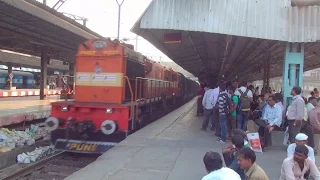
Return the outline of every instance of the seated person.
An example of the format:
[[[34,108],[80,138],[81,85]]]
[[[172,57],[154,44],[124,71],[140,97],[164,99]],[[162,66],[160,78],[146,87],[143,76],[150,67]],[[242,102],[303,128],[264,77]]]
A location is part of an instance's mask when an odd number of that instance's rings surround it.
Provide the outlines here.
[[[259,127],[260,125],[258,132],[261,138],[261,144],[263,148],[264,152],[265,151],[267,146],[272,145],[271,134],[275,127],[276,126],[280,127],[282,123],[282,111],[281,107],[276,104],[276,99],[274,96],[270,96],[268,100],[268,105],[266,105],[265,110],[261,119],[256,120],[256,123]]]
[[[233,170],[229,168],[223,167],[222,166],[223,163],[221,157],[219,153],[210,151],[206,153],[203,159],[205,166],[206,170],[208,173],[207,175],[202,178],[202,180],[241,180],[240,176]]]
[[[251,148],[245,147],[241,149],[238,154],[238,162],[241,168],[245,170],[246,180],[269,180],[268,176],[266,174],[262,168],[258,165],[256,163],[256,155],[254,151]]]
[[[232,141],[232,145],[228,145],[222,152],[226,166],[232,169],[239,174],[242,180],[245,180],[245,177],[244,170],[240,168],[237,158],[238,151],[244,147],[244,139],[242,136],[238,135],[234,135],[231,140]]]
[[[252,118],[254,120],[261,118],[263,116],[266,106],[267,104],[268,106],[268,99],[270,95],[269,93],[265,93],[264,95],[260,95],[260,99],[259,97],[260,101],[258,106],[254,111],[253,109]]]
[[[283,162],[281,170],[281,173],[280,180],[301,180],[305,179],[304,177],[307,172],[310,171],[310,176],[316,180],[320,179],[320,173],[318,169],[315,164],[308,157],[309,150],[308,149],[305,145],[297,145],[295,149],[294,155],[286,158]]]
[[[234,131],[234,135],[239,135],[243,137],[244,139],[244,147],[250,147],[251,149],[251,146],[249,142],[248,138],[246,134],[246,132],[241,129],[235,129]]]
[[[314,152],[313,148],[307,145],[308,136],[302,133],[298,133],[295,138],[296,142],[289,145],[287,149],[287,157],[293,156],[295,151],[295,147],[298,145],[305,145],[308,149],[309,150],[308,157],[309,158],[315,163],[315,159]]]

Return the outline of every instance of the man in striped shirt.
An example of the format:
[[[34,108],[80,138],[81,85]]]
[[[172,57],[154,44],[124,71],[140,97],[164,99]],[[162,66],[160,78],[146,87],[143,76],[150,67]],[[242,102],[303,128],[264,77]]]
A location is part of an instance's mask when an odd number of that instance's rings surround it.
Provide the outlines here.
[[[227,126],[227,119],[229,112],[229,102],[228,98],[229,98],[227,93],[226,90],[225,92],[226,88],[225,84],[221,84],[219,87],[220,93],[218,97],[218,105],[219,117],[221,132],[221,136],[222,137],[218,138],[217,142],[224,143],[226,142]]]

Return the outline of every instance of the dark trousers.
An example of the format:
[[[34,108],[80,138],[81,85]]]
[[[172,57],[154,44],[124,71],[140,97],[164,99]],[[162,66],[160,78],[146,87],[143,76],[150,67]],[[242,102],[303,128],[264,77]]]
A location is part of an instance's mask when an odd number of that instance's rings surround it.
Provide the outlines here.
[[[204,111],[204,109],[202,103],[203,98],[198,98],[197,103],[197,115],[203,115]]]
[[[261,145],[264,147],[272,146],[272,137],[270,132],[269,134],[269,131],[267,127],[266,127],[267,125],[265,121],[261,119],[258,119],[255,121],[256,123],[259,127],[258,132],[260,137],[262,137],[261,141]]]
[[[223,156],[226,167],[229,167],[231,164],[234,158],[234,157],[233,153],[224,153]]]
[[[213,110],[213,124],[214,122],[212,129],[213,130],[215,130],[215,135],[220,137],[221,135],[221,130],[219,116],[218,108],[214,107]]]
[[[204,107],[204,117],[202,127],[204,129],[206,129],[208,125],[210,120],[211,120],[211,124],[213,125],[214,124],[213,120],[214,122],[213,117],[213,109],[205,109]]]
[[[315,147],[314,134],[313,128],[310,124],[310,123],[306,121],[302,121],[301,132],[306,134],[308,137],[308,145],[313,148]]]
[[[229,136],[232,136],[233,132],[236,128],[236,116],[230,116],[227,121],[227,125],[229,133]]]
[[[299,123],[299,125],[294,126],[294,120],[288,120],[288,125],[289,139],[290,143],[294,143],[295,141],[295,137],[299,132],[300,134],[301,128],[301,123]]]

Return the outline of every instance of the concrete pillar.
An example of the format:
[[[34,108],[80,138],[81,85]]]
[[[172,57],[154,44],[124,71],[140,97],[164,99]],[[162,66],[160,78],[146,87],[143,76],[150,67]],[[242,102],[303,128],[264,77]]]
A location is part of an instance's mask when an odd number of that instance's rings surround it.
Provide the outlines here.
[[[49,58],[47,54],[48,51],[47,47],[42,47],[41,52],[41,66],[40,83],[40,100],[43,100],[45,98],[45,94],[44,91],[47,85],[47,70],[48,58]]]
[[[299,44],[295,43],[287,43],[286,46],[284,59],[283,72],[282,91],[284,99],[284,106],[290,105],[292,101],[292,96],[290,95],[291,91],[291,89],[295,86],[303,87],[303,75],[304,55],[304,44],[300,44],[302,48],[298,48]]]

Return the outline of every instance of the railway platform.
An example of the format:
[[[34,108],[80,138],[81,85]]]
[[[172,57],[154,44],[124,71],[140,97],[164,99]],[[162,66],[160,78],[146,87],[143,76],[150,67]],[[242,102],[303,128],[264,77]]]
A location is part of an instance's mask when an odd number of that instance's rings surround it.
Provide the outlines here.
[[[84,180],[88,179],[97,180],[124,180],[128,179],[151,180],[174,180],[181,179],[188,180],[201,179],[206,173],[203,161],[203,157],[207,151],[212,151],[221,152],[224,145],[216,142],[216,138],[212,131],[201,132],[202,117],[195,117],[196,105],[196,101],[193,100],[169,114],[131,135],[126,139],[104,154],[99,157],[95,162],[66,178],[66,180]],[[284,132],[273,132],[273,146],[269,148],[267,152],[263,153],[257,153],[257,162],[266,172],[271,180],[279,179],[282,161],[286,158],[286,147],[282,145]],[[320,162],[320,158],[316,157],[318,166]]]
[[[39,100],[39,96],[21,97],[14,97],[0,98],[0,127],[20,123],[24,121],[30,121],[47,117],[50,115],[51,106],[50,105],[52,102],[61,101],[59,95],[53,95],[51,96],[47,96],[45,100]]]
[[[39,96],[40,94],[40,90],[38,89],[25,89],[7,90],[1,89],[0,92],[0,98],[15,97],[33,96]],[[60,90],[62,89],[57,89],[51,90],[45,89],[44,93],[46,94],[44,95],[56,95],[60,94]]]

